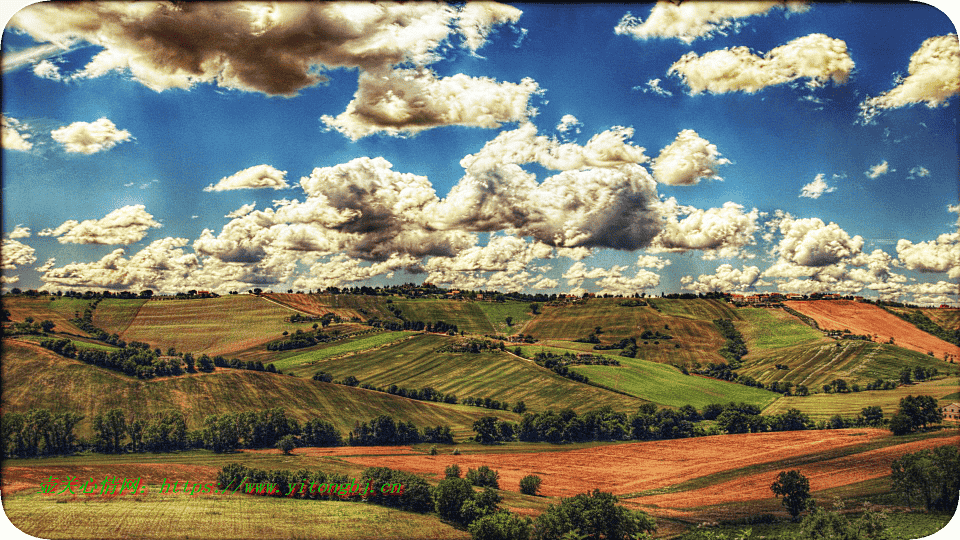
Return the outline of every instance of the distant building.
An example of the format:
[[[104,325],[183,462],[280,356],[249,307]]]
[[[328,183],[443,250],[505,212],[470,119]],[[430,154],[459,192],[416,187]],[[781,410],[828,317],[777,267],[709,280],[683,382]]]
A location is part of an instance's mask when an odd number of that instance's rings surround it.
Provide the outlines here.
[[[953,403],[946,406],[941,409],[943,416],[944,420],[955,422],[960,422],[960,403]]]

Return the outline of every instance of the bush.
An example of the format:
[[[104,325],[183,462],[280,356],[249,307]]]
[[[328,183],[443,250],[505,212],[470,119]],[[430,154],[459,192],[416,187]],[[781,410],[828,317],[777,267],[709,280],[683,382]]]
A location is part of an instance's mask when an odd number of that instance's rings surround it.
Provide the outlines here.
[[[469,530],[474,540],[527,540],[530,536],[530,530],[531,522],[529,518],[522,517],[512,512],[500,511],[480,518],[470,524]]]
[[[469,468],[466,475],[466,480],[471,484],[475,486],[482,487],[486,486],[499,489],[499,473],[495,470],[491,469],[487,466],[483,465],[476,469]]]
[[[462,473],[462,472],[458,464],[453,464],[445,468],[445,479],[456,478],[460,478]]]
[[[539,476],[533,475],[527,475],[520,480],[520,491],[524,494],[537,496],[542,480]]]
[[[441,481],[435,488],[433,492],[433,498],[435,510],[442,518],[460,523],[462,519],[461,508],[465,502],[473,497],[474,493],[473,489],[467,480],[459,478],[449,478]]]
[[[286,435],[280,439],[277,443],[277,448],[281,450],[285,454],[289,455],[296,446],[296,438],[292,435]]]

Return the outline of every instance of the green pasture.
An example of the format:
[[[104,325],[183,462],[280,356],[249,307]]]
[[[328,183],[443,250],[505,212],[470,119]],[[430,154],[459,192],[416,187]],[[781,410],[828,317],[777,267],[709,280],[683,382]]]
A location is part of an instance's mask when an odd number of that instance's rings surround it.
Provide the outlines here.
[[[458,330],[472,334],[492,334],[496,332],[495,327],[480,306],[481,302],[471,302],[433,299],[415,300],[399,299],[394,301],[392,305],[400,308],[403,316],[407,320],[433,323],[439,321],[457,325]]]
[[[764,414],[779,414],[791,408],[796,408],[809,415],[812,419],[825,420],[836,414],[850,418],[859,414],[864,407],[879,405],[888,419],[898,411],[900,399],[909,395],[929,395],[939,400],[941,405],[948,405],[951,401],[950,396],[960,391],[960,382],[955,378],[949,378],[923,382],[899,387],[891,390],[882,390],[827,394],[821,393],[803,397],[791,396],[781,397],[764,410]]]
[[[92,301],[52,296],[27,297],[21,296],[3,296],[3,308],[10,311],[10,320],[16,322],[24,322],[28,317],[32,317],[36,323],[45,320],[49,320],[55,324],[53,331],[59,333],[65,333],[82,336],[88,336],[88,334],[75,326],[70,321],[78,313],[82,317],[84,311]]]
[[[485,316],[497,335],[509,335],[524,331],[523,330],[524,323],[536,317],[530,310],[530,302],[504,301],[506,302],[475,302]],[[511,326],[506,325],[506,317],[512,317]]]
[[[277,359],[268,361],[274,364],[276,368],[285,371],[291,371],[291,368],[302,368],[292,370],[293,373],[304,374],[310,376],[318,370],[310,367],[318,361],[341,355],[375,348],[408,338],[416,332],[382,332],[343,341],[318,345],[305,350],[284,351],[284,355]]]
[[[741,310],[722,300],[708,299],[681,299],[659,298],[648,298],[652,305],[659,309],[664,315],[669,316],[711,321],[722,318],[736,320],[740,319]]]
[[[138,312],[147,301],[144,299],[104,299],[98,305],[93,314],[93,324],[99,328],[110,334],[123,334],[135,319]]]
[[[46,408],[56,412],[69,411],[78,412],[85,417],[78,428],[78,435],[91,437],[91,420],[97,413],[118,407],[133,415],[144,418],[158,412],[171,409],[183,411],[190,429],[199,428],[205,415],[282,407],[302,423],[316,416],[332,422],[345,435],[359,421],[368,421],[383,413],[422,426],[450,425],[457,440],[472,435],[472,424],[479,417],[491,414],[514,420],[517,414],[466,406],[417,401],[379,392],[314,381],[310,379],[270,373],[220,368],[209,374],[198,373],[155,380],[139,380],[119,373],[58,356],[37,347],[5,339],[3,351],[2,376],[3,380],[2,411],[25,411],[31,408]]]
[[[792,315],[780,309],[760,308],[741,308],[737,310],[742,319],[734,325],[743,335],[749,351],[748,358],[791,346],[833,342],[830,338],[826,338],[822,333],[805,324]]]
[[[437,352],[437,349],[455,339],[436,335],[422,335],[382,348],[346,357],[319,361],[312,365],[314,371],[326,371],[339,380],[349,375],[376,387],[388,387],[393,384],[408,388],[421,388],[429,386],[443,393],[453,393],[459,398],[472,397],[483,398],[487,397],[512,404],[522,400],[530,410],[540,411],[550,408],[570,407],[579,412],[585,412],[609,404],[616,410],[633,411],[644,401],[567,379],[533,363],[502,352],[463,353]]]

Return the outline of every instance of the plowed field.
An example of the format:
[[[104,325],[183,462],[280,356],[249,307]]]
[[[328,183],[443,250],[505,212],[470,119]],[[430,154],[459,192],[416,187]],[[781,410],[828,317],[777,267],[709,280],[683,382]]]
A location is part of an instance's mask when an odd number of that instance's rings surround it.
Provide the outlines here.
[[[499,471],[501,489],[519,491],[519,480],[530,473],[542,477],[541,495],[570,497],[597,488],[617,494],[629,494],[669,486],[715,473],[848,447],[892,436],[888,430],[874,429],[856,429],[727,435],[679,440],[621,444],[558,452],[445,455],[411,455],[344,457],[345,461],[368,466],[383,466],[423,474],[433,474],[442,479],[445,467],[456,463],[464,470],[486,465]]]
[[[839,330],[848,329],[854,334],[866,334],[878,336],[879,341],[885,343],[892,337],[895,345],[923,353],[931,351],[940,359],[946,353],[960,356],[960,347],[948,343],[922,331],[911,324],[891,314],[876,306],[870,304],[839,300],[837,301],[798,301],[784,302],[787,306],[816,320],[822,330]]]

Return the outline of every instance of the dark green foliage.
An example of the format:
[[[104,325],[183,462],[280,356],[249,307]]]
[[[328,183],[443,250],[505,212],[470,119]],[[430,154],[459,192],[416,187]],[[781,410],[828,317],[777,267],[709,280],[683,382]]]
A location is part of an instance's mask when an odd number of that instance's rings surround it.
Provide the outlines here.
[[[445,468],[445,478],[460,478],[462,473],[462,472],[458,464],[452,464]]]
[[[396,445],[411,444],[424,441],[425,437],[412,422],[407,423],[396,421],[391,417],[386,415],[381,415],[368,423],[364,422],[357,426],[349,435],[349,445]],[[434,438],[434,442],[447,442],[446,436],[450,435],[449,442],[453,440],[448,427],[439,427],[428,429]]]
[[[884,533],[885,527],[886,515],[866,509],[857,520],[852,521],[847,517],[837,512],[830,512],[818,507],[814,512],[802,520],[800,533],[797,538],[803,540],[876,540],[887,538]]]
[[[296,438],[292,435],[286,435],[278,440],[276,445],[277,449],[281,450],[285,454],[290,454],[292,451],[297,446],[296,442]]]
[[[473,425],[473,429],[476,434],[474,439],[481,444],[493,444],[505,441],[513,440],[515,431],[513,424],[499,419],[493,416],[485,416],[476,420]]]
[[[127,427],[125,417],[122,409],[112,409],[103,414],[98,414],[93,418],[94,444],[97,452],[106,453],[119,453],[124,449],[121,443],[126,436],[127,432]]]
[[[890,428],[895,435],[901,435],[912,432],[918,429],[925,429],[930,424],[939,424],[943,418],[937,400],[930,396],[916,396],[908,395],[900,400],[898,413],[891,419]]]
[[[475,493],[473,497],[467,500],[462,504],[460,512],[462,522],[468,524],[483,517],[495,513],[501,509],[497,506],[502,500],[502,496],[495,490],[489,487],[485,487],[483,491],[479,493]]]
[[[724,347],[718,352],[729,361],[735,362],[739,364],[740,359],[748,353],[747,348],[742,335],[734,326],[730,319],[718,319],[713,321],[726,341]],[[731,368],[736,369],[736,365]]]
[[[75,450],[76,440],[74,429],[83,417],[73,412],[52,413],[45,409],[32,409],[25,413],[6,413],[2,419],[2,453],[4,457],[33,457],[45,455],[68,454]]]
[[[461,478],[449,478],[441,481],[434,489],[433,493],[434,507],[436,512],[444,519],[456,522],[462,522],[461,508],[465,502],[474,496],[474,492],[469,481]]]
[[[956,447],[948,445],[905,455],[891,464],[893,489],[910,505],[922,503],[927,510],[946,512],[952,514],[956,512],[960,490],[960,452]]]
[[[521,493],[528,495],[538,495],[539,490],[543,480],[538,476],[534,475],[527,475],[521,479],[519,485]]]
[[[787,411],[779,415],[774,416],[768,419],[768,424],[773,431],[789,431],[804,430],[813,425],[808,415],[795,408],[792,408]]]
[[[623,440],[629,438],[629,423],[625,414],[614,411],[608,406],[579,416],[571,408],[558,411],[551,409],[541,413],[526,413],[522,416],[517,435],[520,440],[533,442],[540,441],[556,443],[589,441],[596,440]]]
[[[616,504],[617,499],[612,494],[595,490],[591,493],[563,499],[559,505],[552,505],[536,519],[534,526],[538,540],[558,540],[573,532],[581,538],[627,539],[636,537],[642,534],[656,530],[655,520],[646,514],[623,507]]]
[[[495,470],[489,468],[489,467],[485,465],[478,468],[479,469],[468,468],[465,478],[472,485],[480,487],[490,487],[499,489],[499,473]]]
[[[303,425],[301,437],[301,442],[303,446],[318,446],[322,447],[335,446],[339,446],[343,444],[342,436],[332,423],[319,418],[313,418]]]
[[[884,422],[883,412],[881,407],[877,406],[870,406],[862,409],[858,419],[858,423],[863,426],[876,427],[882,426]]]
[[[500,511],[484,516],[469,524],[469,530],[474,540],[526,540],[530,539],[531,523],[530,518],[520,516],[514,513],[505,511]]]
[[[782,504],[787,509],[794,521],[796,521],[800,513],[804,510],[808,508],[811,498],[809,480],[797,470],[781,471],[771,486],[771,490],[778,498],[782,496]]]
[[[313,376],[313,380],[317,381],[330,383],[333,379],[332,375],[323,371],[319,371]]]

